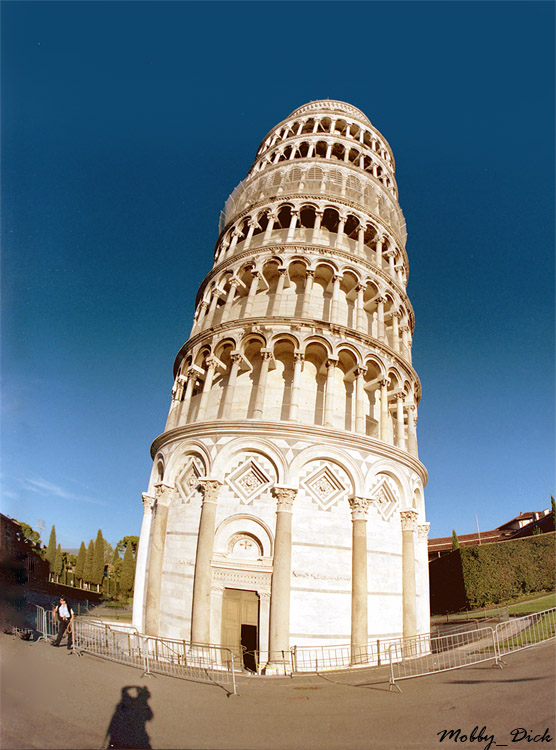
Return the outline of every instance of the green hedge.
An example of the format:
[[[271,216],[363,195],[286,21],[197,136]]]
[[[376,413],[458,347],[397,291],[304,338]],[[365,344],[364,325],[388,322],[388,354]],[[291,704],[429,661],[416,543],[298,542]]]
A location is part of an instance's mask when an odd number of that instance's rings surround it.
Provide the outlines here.
[[[468,603],[471,608],[500,603],[517,597],[524,594],[554,589],[556,573],[555,554],[555,532],[545,534],[532,536],[500,543],[460,548],[463,580]]]
[[[431,612],[437,613],[482,607],[508,601],[529,593],[554,590],[556,579],[556,532],[542,534],[504,542],[468,547],[461,547],[442,557],[431,561],[429,566],[431,603]]]

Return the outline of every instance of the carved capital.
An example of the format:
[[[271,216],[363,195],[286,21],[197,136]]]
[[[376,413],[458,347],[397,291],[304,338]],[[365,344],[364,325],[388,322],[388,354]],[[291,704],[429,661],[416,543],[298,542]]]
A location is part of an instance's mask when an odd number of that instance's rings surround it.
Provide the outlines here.
[[[417,526],[418,538],[420,540],[424,540],[425,542],[428,538],[429,531],[430,527],[430,523],[426,523],[424,524],[420,524]]]
[[[369,500],[365,498],[361,497],[353,497],[349,498],[349,502],[352,514],[352,521],[361,520],[366,520],[369,504]]]
[[[297,489],[293,488],[278,486],[274,486],[271,491],[277,502],[277,512],[291,512],[292,510],[293,502],[298,491]]]
[[[367,372],[367,368],[365,367],[357,367],[354,371],[356,378],[363,377],[365,376]]]
[[[402,527],[402,532],[407,531],[416,531],[416,523],[418,516],[417,511],[413,510],[406,510],[400,512],[401,521]]]
[[[175,488],[162,482],[154,485],[155,493],[156,507],[160,506],[164,506],[168,507],[170,504],[172,491]]]
[[[303,352],[299,350],[295,350],[294,352],[293,359],[294,357],[294,362],[303,362],[305,356]]]
[[[142,493],[142,500],[144,511],[145,513],[149,512],[153,513],[155,509],[156,502],[156,498],[146,493]]]
[[[200,489],[203,494],[203,503],[211,502],[212,503],[217,503],[217,501],[220,489],[223,483],[219,480],[204,477],[204,478],[199,479],[199,485]]]

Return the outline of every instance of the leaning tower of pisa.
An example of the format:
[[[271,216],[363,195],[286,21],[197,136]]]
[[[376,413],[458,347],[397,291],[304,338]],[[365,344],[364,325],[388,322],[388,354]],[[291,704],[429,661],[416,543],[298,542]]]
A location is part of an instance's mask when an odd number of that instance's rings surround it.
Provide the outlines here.
[[[423,490],[428,475],[417,454],[416,420],[421,388],[411,362],[413,311],[405,290],[408,276],[405,221],[399,206],[393,154],[386,140],[359,109],[340,101],[320,100],[298,108],[264,137],[249,173],[228,198],[222,213],[213,264],[198,292],[192,332],[175,359],[171,405],[165,430],[152,444],[153,470],[143,501],[143,519],[138,553],[133,620],[141,632],[259,652],[261,663],[272,664],[292,646],[351,644],[352,648],[376,639],[419,634],[429,631],[427,536]]]

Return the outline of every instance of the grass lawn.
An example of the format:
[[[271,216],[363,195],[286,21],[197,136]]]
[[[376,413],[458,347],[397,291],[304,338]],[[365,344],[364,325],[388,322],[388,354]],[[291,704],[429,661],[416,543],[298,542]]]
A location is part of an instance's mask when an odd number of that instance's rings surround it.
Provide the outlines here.
[[[556,593],[541,592],[537,594],[532,594],[515,603],[502,603],[495,606],[444,615],[435,615],[431,617],[431,621],[446,621],[447,618],[450,621],[466,620],[482,618],[484,619],[503,615],[507,608],[510,615],[524,615],[542,611],[556,606]]]

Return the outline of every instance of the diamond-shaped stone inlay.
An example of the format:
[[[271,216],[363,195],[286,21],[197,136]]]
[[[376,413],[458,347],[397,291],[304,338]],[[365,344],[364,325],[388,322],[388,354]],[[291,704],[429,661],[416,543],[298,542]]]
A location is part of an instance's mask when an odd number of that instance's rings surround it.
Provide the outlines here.
[[[199,479],[202,474],[201,468],[194,459],[191,459],[188,465],[179,477],[176,484],[179,494],[183,502],[186,503],[190,502],[192,496],[196,491],[199,484]]]
[[[371,501],[377,509],[384,520],[388,521],[391,517],[397,506],[398,502],[392,481],[383,476],[371,491]]]
[[[247,462],[239,466],[232,474],[227,477],[226,481],[239,496],[244,503],[248,504],[252,502],[254,498],[260,494],[272,484],[271,480],[257,463],[252,459]]]
[[[346,490],[346,487],[341,483],[328,466],[325,466],[301,483],[309,493],[311,497],[322,509],[327,510],[335,503]]]

